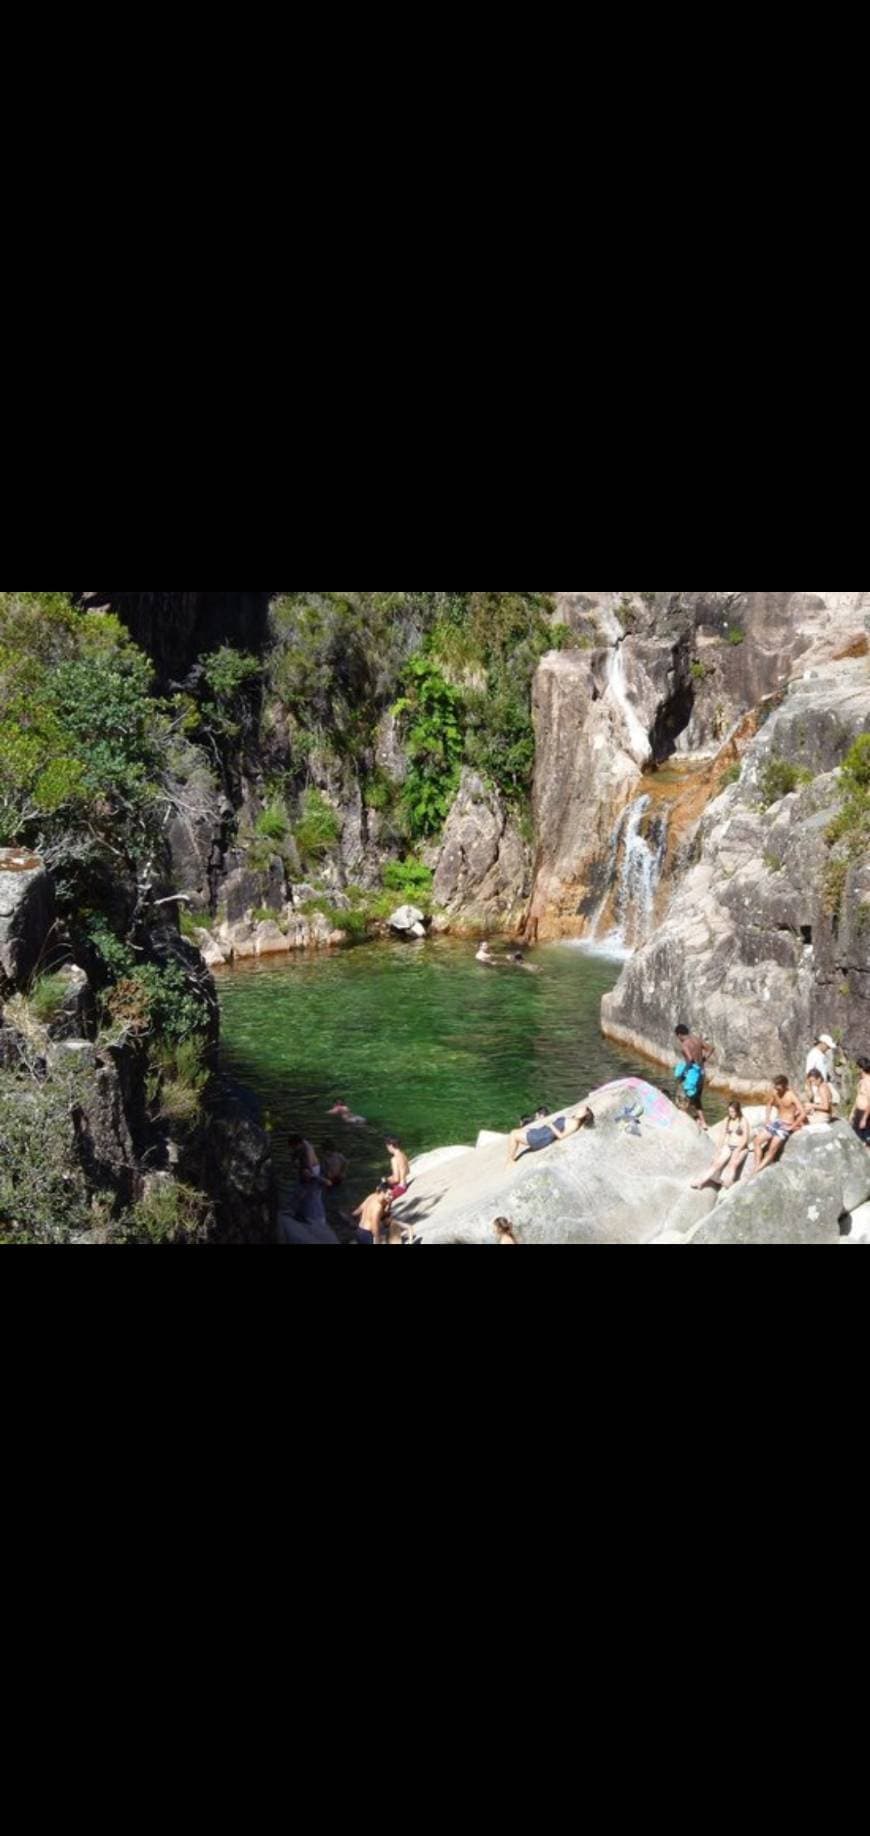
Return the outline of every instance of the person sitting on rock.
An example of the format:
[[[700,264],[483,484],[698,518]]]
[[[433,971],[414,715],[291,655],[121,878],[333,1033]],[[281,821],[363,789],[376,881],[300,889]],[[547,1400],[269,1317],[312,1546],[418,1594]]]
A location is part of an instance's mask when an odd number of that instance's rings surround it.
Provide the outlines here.
[[[807,1079],[807,1102],[806,1106],[808,1125],[812,1128],[828,1127],[834,1120],[833,1109],[833,1093],[830,1085],[822,1074],[816,1067],[809,1071]]]
[[[379,1183],[377,1191],[369,1196],[351,1215],[359,1221],[358,1240],[379,1246],[383,1240],[384,1228],[389,1221],[392,1207],[392,1194],[389,1181],[385,1180]]]
[[[706,1078],[706,1065],[714,1055],[714,1046],[699,1035],[694,1035],[684,1023],[676,1027],[675,1032],[680,1058],[675,1069],[676,1084],[675,1105],[694,1120],[701,1132],[707,1133],[708,1129],[703,1109],[703,1101]]]
[[[540,1152],[594,1124],[594,1115],[588,1104],[583,1104],[574,1113],[549,1118],[524,1129],[512,1131],[509,1140],[508,1164],[515,1164],[524,1152]]]
[[[392,1137],[387,1139],[386,1146],[391,1159],[391,1172],[390,1187],[393,1201],[405,1196],[411,1183],[411,1169],[409,1160],[398,1139]]]
[[[766,1122],[755,1136],[755,1157],[754,1174],[764,1170],[780,1158],[787,1143],[806,1123],[806,1112],[800,1099],[790,1086],[787,1077],[781,1075],[774,1082],[771,1102],[768,1107]]]
[[[736,1182],[748,1156],[750,1145],[750,1129],[740,1102],[732,1102],[729,1106],[724,1144],[711,1165],[702,1178],[692,1182],[692,1190],[700,1191],[708,1185],[719,1185],[728,1190]]]
[[[866,1146],[870,1147],[870,1058],[862,1057],[857,1062],[859,1071],[861,1075],[855,1105],[850,1120],[854,1131]]]
[[[494,1223],[494,1228],[497,1234],[498,1246],[519,1246],[519,1241],[514,1233],[514,1227],[510,1220],[503,1218],[497,1218]]]

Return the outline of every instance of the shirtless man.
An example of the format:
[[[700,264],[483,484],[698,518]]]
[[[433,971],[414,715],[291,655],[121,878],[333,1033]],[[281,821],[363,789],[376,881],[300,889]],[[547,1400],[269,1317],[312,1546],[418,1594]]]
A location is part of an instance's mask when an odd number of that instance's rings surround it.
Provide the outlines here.
[[[389,1181],[382,1181],[376,1192],[368,1197],[353,1213],[354,1219],[358,1220],[360,1229],[368,1233],[376,1247],[383,1241],[384,1226],[389,1221],[392,1205],[392,1196]]]
[[[496,960],[492,954],[488,941],[484,940],[481,944],[476,955],[476,961],[487,966],[496,966]]]
[[[851,1118],[851,1124],[855,1132],[865,1145],[870,1146],[870,1059],[864,1057],[857,1060],[858,1068],[861,1074],[855,1105]]]
[[[781,1155],[789,1139],[805,1125],[807,1120],[806,1112],[800,1099],[790,1087],[788,1080],[784,1075],[774,1081],[772,1097],[765,1124],[755,1137],[755,1164],[753,1172],[757,1173],[773,1164]]]
[[[594,1125],[594,1115],[588,1104],[582,1104],[576,1111],[539,1121],[529,1127],[513,1131],[509,1139],[508,1164],[515,1164],[523,1153],[541,1151],[579,1132],[585,1127]]]
[[[499,1246],[519,1246],[511,1221],[505,1218],[497,1218],[494,1224]]]
[[[390,1183],[392,1196],[394,1200],[404,1197],[408,1190],[411,1179],[410,1163],[404,1150],[396,1138],[388,1138],[386,1144],[391,1161],[391,1176]]]

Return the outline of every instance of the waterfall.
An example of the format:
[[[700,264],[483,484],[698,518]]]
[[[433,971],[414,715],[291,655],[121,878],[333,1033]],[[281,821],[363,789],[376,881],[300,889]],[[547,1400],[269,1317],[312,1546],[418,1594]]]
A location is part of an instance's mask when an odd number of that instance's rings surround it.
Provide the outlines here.
[[[630,696],[626,676],[623,639],[616,644],[608,669],[608,688],[621,712],[629,741],[627,749],[641,768],[648,762],[651,754],[650,739]]]
[[[623,812],[615,832],[612,853],[611,880],[617,882],[612,900],[610,886],[593,924],[592,935],[615,948],[634,948],[648,939],[654,926],[656,896],[661,880],[667,852],[668,834],[668,813],[663,808],[649,818],[653,798],[644,793]],[[609,902],[613,904],[615,928],[604,941],[599,938],[599,926]]]

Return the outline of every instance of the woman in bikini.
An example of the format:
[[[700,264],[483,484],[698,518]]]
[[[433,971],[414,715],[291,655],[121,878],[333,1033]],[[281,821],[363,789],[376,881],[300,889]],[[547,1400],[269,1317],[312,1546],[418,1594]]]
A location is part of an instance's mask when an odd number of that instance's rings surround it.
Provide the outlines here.
[[[692,1189],[700,1191],[710,1184],[717,1184],[727,1189],[734,1185],[748,1156],[750,1144],[750,1130],[740,1103],[732,1102],[729,1107],[724,1144],[706,1173],[692,1184]]]
[[[809,1071],[807,1079],[807,1115],[809,1127],[816,1129],[828,1126],[833,1122],[833,1094],[830,1084],[818,1069],[814,1068]]]

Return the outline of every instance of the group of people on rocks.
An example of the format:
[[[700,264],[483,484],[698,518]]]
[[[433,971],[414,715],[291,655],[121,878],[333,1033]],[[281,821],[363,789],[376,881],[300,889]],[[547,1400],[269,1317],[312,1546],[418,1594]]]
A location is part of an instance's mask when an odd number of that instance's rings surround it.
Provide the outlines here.
[[[780,1158],[790,1140],[804,1128],[819,1130],[828,1128],[837,1119],[841,1098],[835,1082],[837,1042],[828,1034],[819,1034],[807,1058],[805,1093],[801,1098],[784,1073],[773,1080],[765,1121],[754,1133],[739,1101],[730,1102],[723,1144],[703,1176],[692,1183],[696,1191],[713,1184],[729,1190],[740,1177],[752,1151],[753,1159],[747,1178],[763,1172]],[[707,1065],[714,1055],[714,1046],[682,1024],[675,1031],[679,1055],[675,1070],[677,1106],[692,1117],[703,1132],[708,1132],[703,1107]],[[870,1057],[857,1059],[859,1082],[850,1122],[859,1139],[870,1148]]]
[[[295,1185],[289,1201],[294,1222],[303,1228],[312,1243],[339,1243],[339,1236],[326,1213],[326,1196],[344,1186],[350,1167],[347,1157],[340,1152],[333,1138],[324,1138],[321,1152],[302,1135],[294,1133],[288,1139],[295,1176]],[[400,1245],[415,1243],[419,1240],[392,1215],[395,1202],[407,1195],[411,1179],[410,1162],[400,1141],[392,1135],[384,1142],[390,1163],[390,1173],[352,1213],[339,1212],[337,1221],[345,1227],[346,1241],[364,1246],[379,1246],[385,1243]],[[354,1115],[344,1102],[335,1105],[329,1113],[349,1126],[365,1127],[365,1118]]]

